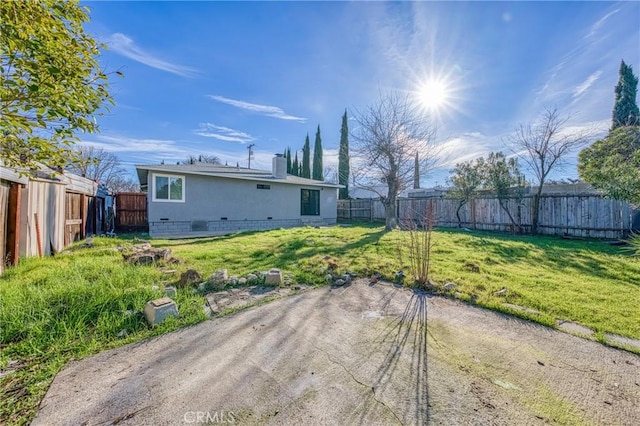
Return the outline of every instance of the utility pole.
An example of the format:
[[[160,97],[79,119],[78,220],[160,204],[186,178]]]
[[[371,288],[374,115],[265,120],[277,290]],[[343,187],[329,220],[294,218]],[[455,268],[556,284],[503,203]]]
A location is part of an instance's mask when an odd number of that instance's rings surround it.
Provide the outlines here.
[[[251,162],[251,158],[253,154],[253,150],[251,149],[256,145],[254,144],[250,144],[247,146],[248,152],[248,167],[250,170]]]

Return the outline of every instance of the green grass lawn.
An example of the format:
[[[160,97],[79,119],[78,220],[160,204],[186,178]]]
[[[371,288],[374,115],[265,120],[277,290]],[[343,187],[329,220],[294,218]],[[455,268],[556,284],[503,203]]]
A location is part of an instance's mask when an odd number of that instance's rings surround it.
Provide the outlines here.
[[[161,296],[162,283],[168,278],[152,266],[129,266],[115,246],[132,244],[136,240],[96,238],[94,248],[75,248],[72,252],[45,259],[26,259],[0,277],[0,368],[17,370],[0,379],[0,423],[19,424],[28,423],[56,373],[70,360],[200,322],[205,319],[203,296],[188,289],[180,290],[176,298],[181,318],[172,319],[153,329],[147,327],[141,312],[147,301]],[[431,256],[432,280],[441,285],[448,281],[454,282],[460,298],[466,300],[476,293],[476,304],[528,318],[553,327],[556,319],[572,320],[593,328],[600,339],[607,332],[640,339],[640,260],[622,249],[597,241],[565,240],[553,237],[517,236],[438,229],[433,235],[435,243]],[[305,228],[246,233],[231,236],[184,240],[153,240],[153,246],[170,248],[181,263],[171,266],[179,271],[194,268],[205,277],[224,267],[234,276],[275,267],[292,274],[297,283],[322,284],[328,263],[336,263],[340,271],[353,271],[363,276],[376,272],[391,280],[400,269],[407,273],[406,233],[398,231],[385,233],[379,225],[354,225],[319,229]],[[504,302],[538,310],[540,315],[526,314],[503,307]],[[468,262],[477,265],[481,271],[474,272],[463,266]],[[492,294],[504,287],[508,289],[506,297]]]

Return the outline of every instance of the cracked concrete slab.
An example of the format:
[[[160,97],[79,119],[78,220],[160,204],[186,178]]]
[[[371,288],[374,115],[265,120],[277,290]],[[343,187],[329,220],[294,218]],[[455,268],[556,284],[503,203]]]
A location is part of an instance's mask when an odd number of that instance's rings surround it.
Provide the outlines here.
[[[490,424],[495,425],[560,423],[565,424],[640,424],[640,383],[637,373],[640,368],[640,357],[532,323],[446,299],[391,286],[358,281],[345,288],[321,288],[282,299],[143,342],[108,351],[69,365],[55,378],[32,425],[116,424],[121,425],[169,425],[214,423],[300,425],[347,424],[378,425],[403,424]]]

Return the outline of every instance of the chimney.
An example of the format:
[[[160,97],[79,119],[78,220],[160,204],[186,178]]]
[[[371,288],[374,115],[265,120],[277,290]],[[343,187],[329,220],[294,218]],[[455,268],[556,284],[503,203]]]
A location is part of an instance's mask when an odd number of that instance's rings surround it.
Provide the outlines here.
[[[286,158],[281,154],[276,154],[272,161],[272,173],[275,178],[286,179],[287,175],[287,165]]]

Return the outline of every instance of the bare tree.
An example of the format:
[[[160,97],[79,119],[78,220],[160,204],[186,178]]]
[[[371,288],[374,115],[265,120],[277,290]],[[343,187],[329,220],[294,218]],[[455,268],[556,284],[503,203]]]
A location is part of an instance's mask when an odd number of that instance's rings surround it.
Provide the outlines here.
[[[194,164],[201,163],[221,165],[222,163],[219,157],[214,155],[202,154],[198,156],[191,155],[185,160],[179,163],[182,164]]]
[[[567,155],[586,144],[594,134],[593,129],[574,131],[569,131],[566,126],[570,116],[561,116],[558,109],[545,109],[538,120],[532,123],[519,125],[513,134],[507,138],[507,144],[522,161],[535,177],[537,182],[537,188],[534,198],[532,216],[532,233],[536,235],[538,228],[540,202],[543,186],[552,170],[561,168]]]
[[[132,192],[140,192],[140,186],[138,182],[129,177],[121,176],[123,175],[117,175],[112,178],[108,187],[108,188],[115,193]]]
[[[101,183],[110,188],[113,180],[126,173],[126,170],[122,167],[119,159],[115,154],[108,152],[101,148],[95,148],[91,146],[83,145],[79,145],[76,151],[81,161],[78,163],[73,163],[66,168],[71,172],[87,178]]]
[[[420,109],[405,96],[393,94],[380,95],[379,101],[362,111],[356,111],[355,118],[358,125],[354,130],[352,136],[355,143],[355,165],[353,175],[357,186],[372,191],[380,196],[385,209],[386,224],[385,229],[390,230],[397,226],[396,202],[399,194],[413,183],[416,154],[419,154],[419,168],[424,174],[432,169],[437,159],[437,152],[434,146],[435,127],[429,117],[422,115]]]

